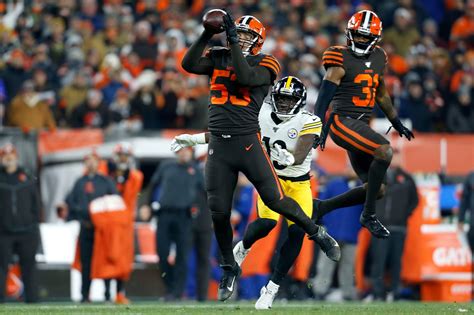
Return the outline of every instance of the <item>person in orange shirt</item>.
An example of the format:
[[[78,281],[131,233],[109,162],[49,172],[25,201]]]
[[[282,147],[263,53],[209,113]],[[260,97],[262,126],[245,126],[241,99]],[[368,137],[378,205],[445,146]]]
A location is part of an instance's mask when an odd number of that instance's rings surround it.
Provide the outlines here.
[[[118,192],[124,199],[130,219],[129,223],[130,233],[133,234],[134,228],[134,224],[135,212],[137,204],[138,195],[141,190],[143,181],[143,174],[140,170],[136,169],[131,145],[128,143],[118,143],[114,149],[114,154],[111,160],[108,161],[100,166],[99,171],[109,176],[115,184]],[[131,302],[126,298],[125,293],[124,282],[128,277],[120,279],[116,279],[117,285],[117,293],[115,302],[118,304],[128,304]],[[110,300],[110,279],[105,279],[105,286],[106,288],[105,293],[106,300]]]
[[[467,0],[465,8],[465,14],[456,20],[456,21],[452,27],[450,37],[451,43],[455,42],[459,40],[465,40],[469,41],[469,38],[471,38],[471,43],[474,36],[474,0]]]

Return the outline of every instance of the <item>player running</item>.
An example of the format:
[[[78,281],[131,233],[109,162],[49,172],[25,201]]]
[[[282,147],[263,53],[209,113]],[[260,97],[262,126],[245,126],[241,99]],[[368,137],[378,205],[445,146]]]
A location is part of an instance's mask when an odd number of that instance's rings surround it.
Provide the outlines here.
[[[239,172],[243,172],[252,183],[267,206],[274,211],[283,215],[303,228],[311,240],[315,240],[328,255],[335,245],[324,229],[319,228],[303,211],[296,201],[284,195],[277,176],[268,156],[260,142],[258,116],[261,105],[280,69],[278,61],[272,56],[260,53],[265,37],[265,28],[259,20],[252,16],[242,16],[236,21],[227,13],[223,18],[229,47],[213,47],[203,56],[207,43],[214,34],[206,29],[189,49],[183,59],[182,66],[187,72],[210,76],[209,135],[202,134],[193,139],[194,143],[202,143],[209,142],[208,155],[205,173],[206,188],[216,237],[222,256],[222,268],[224,273],[219,285],[218,299],[224,301],[233,294],[235,283],[241,272],[239,265],[235,262],[232,245],[232,228],[230,222],[230,215],[234,190]]]
[[[263,142],[274,166],[284,193],[298,202],[305,214],[311,217],[313,210],[312,192],[310,185],[310,165],[312,158],[312,147],[315,137],[319,137],[322,128],[322,124],[319,118],[302,109],[306,106],[306,89],[304,85],[298,78],[290,76],[278,81],[272,89],[270,101],[264,103],[260,111],[259,120]],[[255,306],[258,309],[270,309],[279,288],[279,285],[295,261],[300,251],[305,233],[302,229],[288,219],[288,237],[279,251],[286,254],[279,256],[276,267],[268,284],[261,289],[261,295]],[[242,240],[235,246],[233,251],[236,262],[240,266],[249,252],[252,245],[258,240],[268,235],[271,230],[277,225],[280,215],[268,208],[259,196],[257,203],[258,218],[249,225]],[[190,144],[189,139],[197,135],[181,135],[176,137],[172,143],[172,150],[176,151]],[[336,241],[328,237],[333,245],[328,257],[336,261],[340,259],[340,250]],[[326,231],[324,226],[318,229]]]
[[[375,103],[377,103],[400,135],[410,140],[414,137],[413,133],[403,125],[398,117],[384,83],[384,72],[387,62],[387,56],[383,49],[376,45],[381,39],[382,29],[382,22],[374,12],[367,10],[356,12],[349,20],[346,31],[347,46],[332,46],[325,51],[322,59],[326,72],[315,107],[317,115],[323,119],[331,102],[332,113],[324,128],[318,143],[323,150],[329,128],[331,137],[336,144],[347,151],[353,168],[364,184],[334,198],[322,202],[316,201],[315,208],[318,218],[337,208],[364,203],[364,210],[360,218],[360,223],[370,231],[376,238],[386,238],[391,234],[375,216],[375,207],[376,199],[384,194],[384,178],[392,157],[392,150],[389,141],[369,127],[369,120]]]

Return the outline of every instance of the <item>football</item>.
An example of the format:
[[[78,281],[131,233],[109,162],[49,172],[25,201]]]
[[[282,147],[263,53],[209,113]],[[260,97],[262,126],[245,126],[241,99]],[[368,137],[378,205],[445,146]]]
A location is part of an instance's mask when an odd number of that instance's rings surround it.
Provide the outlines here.
[[[210,10],[204,15],[203,20],[203,25],[205,29],[215,34],[220,33],[224,31],[223,21],[223,17],[226,13],[226,12],[220,9],[212,9],[214,10]]]

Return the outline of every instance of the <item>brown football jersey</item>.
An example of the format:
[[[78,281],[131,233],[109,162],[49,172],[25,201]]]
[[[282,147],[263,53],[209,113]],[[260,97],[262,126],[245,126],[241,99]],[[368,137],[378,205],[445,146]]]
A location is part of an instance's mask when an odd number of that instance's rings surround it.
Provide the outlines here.
[[[233,70],[231,55],[230,50],[224,47],[214,47],[207,52],[206,56],[213,61],[214,67],[210,81],[209,118],[209,131],[213,133],[235,135],[243,135],[259,132],[258,115],[264,99],[267,95],[271,84],[251,87],[238,84],[236,80],[236,75]],[[245,57],[250,66],[262,66],[266,68],[270,71],[272,78],[272,82],[276,78],[280,70],[280,66],[277,60],[273,56],[264,54],[248,55]]]
[[[384,50],[378,46],[369,54],[365,56],[358,56],[354,54],[345,46],[332,46],[325,51],[323,55],[323,64],[326,70],[331,67],[341,67],[345,69],[345,74],[331,102],[333,112],[337,114],[367,121],[372,113],[375,102],[376,91],[379,84],[379,80],[383,75],[387,60],[387,56]]]

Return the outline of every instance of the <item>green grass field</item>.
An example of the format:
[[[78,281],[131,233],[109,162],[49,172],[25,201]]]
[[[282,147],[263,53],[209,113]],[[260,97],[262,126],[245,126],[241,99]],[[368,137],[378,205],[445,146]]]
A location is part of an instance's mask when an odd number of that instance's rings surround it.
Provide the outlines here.
[[[137,303],[127,306],[117,306],[110,304],[93,304],[89,305],[73,304],[57,304],[51,303],[34,305],[12,304],[7,304],[0,306],[0,314],[116,314],[181,314],[185,315],[200,314],[204,315],[213,314],[277,314],[294,315],[317,314],[384,314],[474,314],[474,303],[469,304],[404,302],[387,304],[377,303],[366,304],[362,303],[347,303],[341,304],[306,302],[300,303],[284,303],[280,301],[276,301],[271,311],[256,311],[252,302],[225,303]]]

